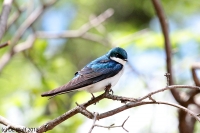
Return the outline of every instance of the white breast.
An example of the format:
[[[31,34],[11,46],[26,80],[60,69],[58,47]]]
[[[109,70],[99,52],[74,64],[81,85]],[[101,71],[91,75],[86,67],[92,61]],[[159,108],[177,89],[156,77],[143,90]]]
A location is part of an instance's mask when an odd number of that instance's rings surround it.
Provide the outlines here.
[[[115,84],[116,86],[116,84],[120,78],[124,70],[124,66],[121,71],[116,75],[114,77],[108,78],[104,80],[98,82],[94,84],[78,89],[81,90],[85,90],[89,92],[89,93],[93,93],[101,91],[103,91],[107,85],[111,84],[112,88]]]
[[[111,57],[111,59],[123,65],[123,67],[121,71],[116,75],[114,77],[108,78],[94,84],[78,89],[81,90],[85,90],[89,92],[89,93],[93,93],[101,91],[103,91],[107,85],[111,84],[111,87],[113,87],[118,81],[123,73],[124,69],[124,65],[126,64],[126,61],[123,60],[115,57]]]

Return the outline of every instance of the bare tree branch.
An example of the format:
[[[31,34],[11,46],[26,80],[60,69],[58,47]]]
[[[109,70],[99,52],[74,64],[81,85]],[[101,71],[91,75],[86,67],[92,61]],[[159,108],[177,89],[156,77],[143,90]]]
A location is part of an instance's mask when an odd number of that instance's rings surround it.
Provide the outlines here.
[[[0,72],[1,72],[5,65],[10,61],[14,54],[18,53],[18,51],[22,51],[29,48],[31,47],[27,45],[24,45],[27,47],[23,48],[19,48],[22,46],[17,47],[19,46],[15,47],[15,46],[20,39],[24,33],[38,18],[43,12],[44,10],[52,4],[53,4],[58,1],[54,0],[51,0],[50,2],[46,4],[41,7],[36,8],[18,29],[15,34],[12,40],[11,39],[10,50],[1,57],[0,62]]]
[[[200,63],[197,63],[193,64],[191,69],[192,73],[193,80],[196,86],[200,86],[200,84],[196,71],[196,69],[200,69]],[[190,97],[187,101],[186,105],[187,104],[188,105],[192,103],[195,103],[200,109],[200,104],[195,102],[194,99],[195,96],[200,93],[200,90],[193,90],[195,91],[190,91],[190,93],[188,94]]]
[[[150,93],[143,97],[138,99],[123,97],[110,94],[109,95],[109,91],[107,91],[99,96],[95,97],[97,98],[92,99],[85,103],[81,104],[82,105],[77,104],[78,106],[73,109],[72,109],[60,116],[56,118],[37,128],[37,133],[40,133],[45,132],[52,129],[56,126],[60,124],[60,123],[77,114],[80,113],[87,117],[91,119],[94,119],[94,121],[105,118],[111,116],[128,109],[131,108],[143,105],[150,104],[163,104],[175,107],[189,114],[195,118],[196,120],[200,122],[200,117],[198,116],[199,112],[196,112],[196,113],[180,105],[173,104],[171,103],[153,100],[149,101],[142,101],[146,99],[147,99],[153,95],[163,91],[168,90],[180,88],[183,88],[196,89],[200,90],[200,87],[195,86],[181,85],[176,85],[172,86],[169,86]],[[95,103],[96,103],[104,98],[121,101],[122,102],[129,102],[124,105],[109,111],[99,114],[96,116],[86,109],[89,106]],[[5,121],[0,119],[0,123],[5,124],[3,125],[9,126],[8,124],[4,123]],[[90,128],[93,129],[94,127]],[[93,118],[96,117],[95,119]]]
[[[192,65],[192,70],[191,68],[192,74],[192,76],[196,86],[200,86],[200,83],[195,70],[198,69],[200,69],[200,63],[196,63]]]
[[[80,112],[79,110],[83,107],[87,108],[89,106],[103,99],[104,98],[112,99],[113,100],[117,100],[123,102],[131,102],[129,103],[128,103],[123,106],[119,107],[115,109],[98,115],[97,119],[102,119],[113,115],[122,111],[130,108],[147,104],[163,104],[172,105],[171,103],[159,102],[155,101],[149,102],[141,101],[157,93],[161,92],[165,90],[168,90],[180,88],[199,89],[200,89],[200,87],[194,86],[180,85],[176,85],[174,86],[169,86],[167,87],[151,93],[141,98],[136,101],[136,99],[132,98],[123,97],[109,94],[110,93],[104,93],[101,95],[93,99],[92,99],[85,103],[81,104],[82,107],[78,106],[71,110],[67,112],[55,119],[50,121],[47,123],[43,125],[38,128],[38,133],[46,132],[47,131],[52,129],[59,124],[64,121]],[[184,107],[179,108],[181,106],[173,104],[173,106],[178,108],[183,110],[190,114],[199,121],[200,121],[199,117],[196,115],[200,113],[198,113],[196,114],[190,111],[188,111],[188,109]],[[91,119],[91,116],[85,116],[87,117]]]
[[[161,4],[160,0],[152,0],[152,2],[154,6],[156,12],[158,16],[161,26],[164,38],[165,44],[166,61],[167,67],[167,72],[170,73],[169,85],[173,85],[174,83],[172,67],[171,54],[171,46],[168,30],[168,25],[165,15],[164,11]],[[179,104],[184,105],[184,101],[182,100],[178,91],[176,90],[171,90],[171,92],[174,97]]]
[[[79,105],[76,101],[76,105],[80,107],[79,112],[85,116],[91,119],[94,118],[94,115],[84,107],[85,106]]]
[[[46,132],[47,131],[52,129],[59,124],[69,118],[77,114],[78,112],[79,114],[79,110],[82,109],[83,106],[84,108],[85,106],[85,108],[95,103],[96,103],[101,100],[105,97],[106,93],[103,93],[103,94],[93,99],[92,99],[85,103],[81,104],[81,105],[82,107],[81,107],[79,106],[78,106],[73,109],[72,109],[69,111],[60,116],[55,119],[50,121],[43,125],[38,128],[38,133]],[[88,117],[89,119],[89,116]]]
[[[3,6],[0,19],[0,40],[1,40],[3,36],[7,26],[7,22],[11,8],[11,7],[13,0],[4,0]]]
[[[123,125],[118,126],[114,126],[114,124],[112,124],[109,126],[104,126],[96,124],[95,124],[97,119],[98,113],[95,113],[94,116],[94,118],[92,126],[89,131],[89,133],[92,133],[92,131],[94,128],[95,127],[100,127],[109,129],[113,128],[122,127],[126,132],[130,132],[126,129],[125,128],[124,126],[129,117],[129,116],[126,118],[122,124]]]
[[[59,33],[54,33],[39,31],[36,32],[37,37],[40,38],[51,38],[49,39],[56,38],[78,38],[78,37],[89,40],[100,43],[106,45],[110,42],[105,39],[104,38],[92,33],[88,33],[89,30],[98,26],[113,15],[114,11],[113,9],[107,9],[107,10],[103,12],[103,13],[96,17],[91,20],[87,23],[82,26],[77,30],[69,30]]]
[[[98,18],[95,18],[89,22],[85,24],[78,30],[67,31],[63,33],[59,34],[51,34],[44,32],[36,32],[36,36],[42,38],[53,38],[72,37],[72,38],[77,37],[81,37],[81,38],[97,42],[107,45],[110,42],[107,42],[104,38],[97,35],[90,33],[88,33],[86,32],[95,26],[98,26],[108,18],[113,15],[114,12],[113,9],[108,9],[97,17]],[[43,12],[45,9],[56,2],[57,2],[56,0],[52,0],[41,7],[36,8],[35,11],[33,11],[23,24],[19,27],[14,36],[11,42],[11,46],[10,51],[4,54],[0,60],[0,71],[2,71],[2,70],[6,64],[10,61],[12,57],[16,52],[13,51],[16,44],[22,36],[27,29],[32,25]],[[22,51],[24,50],[19,50]],[[17,46],[16,48],[18,48]],[[27,49],[26,47],[25,49]]]
[[[25,5],[21,5],[23,6],[21,7],[18,6],[16,1],[13,1],[13,5],[16,7],[17,11],[13,13],[10,17],[8,21],[7,28],[8,30],[11,26],[12,25],[18,20],[18,19],[23,11],[25,11],[26,8]]]
[[[12,52],[9,52],[3,55],[1,58],[0,63],[1,61],[0,66],[0,70],[2,70],[2,69],[10,60],[15,54],[23,51],[31,47],[33,44],[35,40],[35,36],[34,35],[30,35],[26,41],[22,43],[21,43],[14,47]]]
[[[151,96],[160,92],[162,92],[166,90],[171,90],[179,88],[188,88],[194,90],[200,90],[200,87],[195,86],[183,85],[170,85],[172,86],[168,86],[162,89],[160,89],[151,93],[150,93],[147,95],[139,99],[140,101],[145,99],[149,97],[150,96]]]
[[[169,83],[170,85],[174,84],[172,67],[171,54],[171,47],[168,30],[168,27],[165,15],[163,9],[159,0],[152,0],[152,2],[153,4],[159,19],[161,26],[165,42],[165,49],[167,60],[166,59],[167,67],[167,72],[170,73],[170,78]],[[179,129],[180,133],[193,132],[194,128],[195,121],[194,119],[190,117],[186,120],[187,112],[186,114],[183,110],[179,110]],[[171,90],[171,92],[176,101],[180,104],[185,107],[188,107],[189,104],[194,103],[195,105],[194,99],[193,99],[195,95],[200,91],[198,90],[193,91],[189,92],[191,93],[188,100],[186,102],[185,100],[181,98],[180,94],[181,93],[176,90]],[[193,78],[197,86],[198,83],[199,85],[198,81],[199,82],[194,69],[192,69]],[[189,120],[190,118],[190,122]]]
[[[129,132],[124,126],[129,117],[129,115],[124,121],[122,124],[123,125],[118,126],[114,126],[114,124],[112,124],[109,126],[104,126],[95,124],[94,126],[99,127],[108,128],[109,129],[114,128],[121,127],[127,132]]]
[[[45,5],[42,6],[37,8],[29,15],[29,17],[23,22],[25,23],[22,23],[16,32],[15,36],[13,38],[11,44],[11,46],[14,46],[19,40],[27,29],[36,21],[43,12],[44,11],[46,7],[49,7]],[[54,4],[56,1],[57,0],[53,0],[52,4]]]
[[[5,47],[9,45],[10,43],[10,41],[8,41],[2,44],[0,44],[0,49]]]
[[[64,32],[57,34],[59,33],[52,33],[39,31],[36,33],[37,37],[42,38],[52,38],[50,39],[55,38],[74,38],[83,36],[84,34],[92,28],[93,28],[99,25],[107,19],[112,16],[114,12],[113,9],[107,9],[107,10],[89,22],[80,27],[78,30],[68,30]]]
[[[17,132],[28,133],[36,133],[36,129],[35,128],[35,132],[34,131],[32,132],[27,132],[28,130],[28,128],[20,125],[13,124],[13,123],[9,121],[5,118],[1,116],[0,117],[0,123],[6,126],[6,128],[2,128],[2,132],[6,132],[4,133],[9,132],[6,130],[11,129],[17,131]]]
[[[94,114],[94,118],[93,123],[88,133],[92,133],[93,128],[95,127],[95,122],[96,124],[97,117],[99,114],[95,112]]]

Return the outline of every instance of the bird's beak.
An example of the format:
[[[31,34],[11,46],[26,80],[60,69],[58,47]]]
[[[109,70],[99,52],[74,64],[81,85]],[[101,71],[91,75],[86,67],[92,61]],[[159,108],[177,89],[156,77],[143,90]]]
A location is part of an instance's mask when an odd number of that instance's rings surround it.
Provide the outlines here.
[[[127,59],[123,59],[125,61],[129,61]]]

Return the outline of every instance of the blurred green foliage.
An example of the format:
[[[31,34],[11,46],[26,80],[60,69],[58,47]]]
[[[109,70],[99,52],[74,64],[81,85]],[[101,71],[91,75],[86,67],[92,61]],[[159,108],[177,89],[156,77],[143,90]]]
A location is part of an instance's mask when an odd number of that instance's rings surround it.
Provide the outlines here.
[[[90,41],[77,38],[63,39],[61,45],[58,45],[55,40],[53,47],[49,45],[50,41],[45,39],[36,39],[32,48],[22,53],[15,55],[14,57],[1,73],[0,78],[0,86],[1,90],[0,97],[0,114],[5,117],[9,118],[10,113],[14,113],[19,114],[18,121],[25,126],[36,127],[53,119],[74,107],[76,101],[81,103],[90,99],[90,95],[85,92],[80,92],[65,94],[49,100],[40,96],[42,92],[53,89],[66,83],[74,76],[74,73],[80,69],[90,61],[106,53],[111,47],[109,44],[106,46]],[[119,39],[147,28],[147,31],[128,41],[120,42],[119,46],[123,47],[134,53],[134,50],[145,51],[153,49],[163,49],[163,37],[160,31],[157,31],[152,28],[150,24],[155,17],[155,13],[152,4],[150,0],[144,0],[140,1],[130,0],[119,1],[113,0],[107,1],[81,0],[74,1],[71,0],[67,1],[58,1],[55,6],[51,7],[54,13],[61,12],[67,7],[72,6],[75,10],[75,17],[71,20],[68,27],[63,23],[62,30],[77,29],[81,27],[84,23],[88,22],[88,18],[93,14],[97,15],[109,8],[114,8],[115,14],[103,24],[105,29],[102,33],[95,29],[89,30],[93,33],[100,35],[104,37],[107,36],[111,42],[118,42]],[[162,0],[163,5],[166,12],[167,17],[171,19],[175,16],[184,20],[190,15],[198,13],[200,9],[200,2],[196,1],[182,0],[175,0],[171,1],[167,0]],[[186,28],[180,28],[171,32],[171,40],[173,49],[179,49],[183,43],[192,40],[199,44],[200,41],[199,35],[191,31]],[[50,132],[61,132],[66,131],[69,133],[75,133],[80,125],[87,119],[80,115],[77,115],[64,122]],[[24,13],[17,23],[8,31],[4,39],[5,40],[12,37],[14,32],[24,20],[22,18],[26,18],[26,14]],[[43,16],[33,25],[36,30],[43,30]],[[30,2],[21,0],[17,1],[18,5],[27,4]],[[3,55],[9,48],[0,49],[0,55]],[[107,107],[105,102],[99,105],[103,108]],[[10,111],[14,109],[18,110],[18,113]],[[2,7],[2,1],[0,1],[0,11]],[[196,131],[199,130],[200,126],[196,126]],[[21,41],[25,41],[25,37],[23,37]],[[61,21],[66,21],[64,17]],[[179,20],[174,20],[175,24]],[[13,8],[12,13],[16,10]],[[48,17],[52,17],[50,13]],[[158,28],[159,23],[156,23]],[[197,51],[200,51],[199,46]]]

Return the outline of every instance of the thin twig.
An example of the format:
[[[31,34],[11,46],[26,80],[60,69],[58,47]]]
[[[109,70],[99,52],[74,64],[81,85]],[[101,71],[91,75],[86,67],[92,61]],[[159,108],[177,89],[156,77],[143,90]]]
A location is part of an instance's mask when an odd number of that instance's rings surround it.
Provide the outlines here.
[[[62,115],[53,120],[50,121],[45,124],[44,124],[38,128],[38,133],[46,132],[47,131],[53,129],[53,128],[69,118],[77,114],[77,112],[78,114],[81,107],[78,106],[76,107],[75,108],[70,110]],[[89,100],[89,101],[82,104],[80,105],[86,108],[87,107],[95,103],[96,103],[104,98],[106,93],[101,94],[103,95],[98,96],[93,99]]]
[[[200,118],[197,115],[199,114],[196,114],[190,110],[180,105],[170,103],[157,101],[141,101],[139,102],[131,102],[117,108],[106,112],[104,113],[99,114],[99,117],[97,118],[101,119],[111,116],[112,116],[118,113],[128,109],[131,108],[144,105],[149,104],[164,104],[168,105],[173,106],[184,111],[184,112],[188,113],[192,116],[198,121],[200,122]]]
[[[171,85],[170,84],[169,82],[170,78],[170,73],[167,73],[163,76],[166,76],[167,82],[167,86]]]
[[[80,108],[79,112],[85,116],[91,119],[95,116],[83,106],[79,104],[76,102],[76,105],[80,107]]]
[[[24,133],[28,133],[25,131],[26,127],[19,125],[13,124],[13,123],[9,121],[5,118],[1,116],[0,117],[0,123],[6,126],[7,127],[3,128],[2,129],[3,132],[7,132],[8,129],[10,129]]]
[[[95,122],[96,124],[97,117],[99,114],[95,112],[94,114],[93,123],[88,133],[92,133],[93,128],[95,127]]]
[[[138,102],[150,97],[151,96],[158,93],[168,90],[176,89],[181,88],[186,88],[194,90],[200,90],[200,87],[196,86],[182,85],[171,85],[173,86],[168,86],[164,88],[158,90],[150,93],[145,96],[144,96],[140,98],[135,99],[137,98],[131,98],[119,96],[108,94],[107,93],[105,97],[109,99],[115,100],[123,102],[129,102],[127,101],[134,102]]]
[[[188,89],[186,88],[196,90],[200,90],[200,87],[196,86],[182,85],[170,85],[172,86],[168,86],[164,88],[158,90],[150,93],[147,95],[143,97],[138,99],[138,101],[140,101],[145,99],[149,97],[150,96],[151,96],[160,92],[162,92],[166,90],[171,90],[180,88],[184,88]]]
[[[123,102],[124,100],[129,101],[129,103],[109,111],[99,114],[97,118],[95,119],[102,119],[111,116],[128,109],[131,108],[148,104],[164,104],[168,105],[173,106],[180,109],[185,112],[188,113],[200,122],[200,118],[198,116],[199,113],[197,113],[197,114],[186,108],[180,105],[164,102],[154,100],[150,101],[142,101],[153,95],[163,91],[168,90],[180,88],[199,89],[200,89],[200,87],[195,86],[181,85],[176,85],[172,86],[169,86],[159,90],[152,92],[141,98],[135,101],[135,99],[131,98],[123,97],[109,94],[108,91],[107,91],[101,95],[94,98],[85,103],[84,103],[79,106],[75,107],[75,108],[70,110],[62,115],[52,120],[37,128],[37,133],[40,133],[45,132],[52,129],[56,126],[60,124],[62,122],[79,113],[81,113],[82,110],[83,112],[83,108],[86,108],[91,105],[105,98],[111,99],[114,100],[120,100],[120,98]],[[83,114],[89,118],[94,118],[94,117],[87,115],[90,114],[86,110]]]
[[[109,126],[104,126],[95,124],[94,126],[106,128],[111,129],[109,128],[114,128],[121,127],[127,132],[129,132],[124,126],[129,117],[129,115],[124,121],[122,124],[123,125],[118,126],[114,126],[114,124],[112,124]]]
[[[0,44],[0,49],[5,47],[9,45],[10,43],[10,41],[7,41],[7,42]]]
[[[193,64],[191,68],[193,80],[196,86],[200,86],[200,84],[197,74],[196,69],[200,69],[200,63],[196,63],[194,64]],[[186,103],[187,107],[189,104],[195,104],[199,107],[200,107],[200,103],[199,105],[194,99],[195,96],[200,93],[200,90],[192,90],[194,91],[190,91],[188,94],[189,98]]]
[[[95,18],[91,21],[87,23],[82,26],[77,30],[68,30],[58,34],[59,33],[53,33],[40,31],[36,32],[37,37],[42,38],[70,38],[80,37],[86,33],[88,31],[96,26],[100,25],[102,23],[113,15],[114,12],[113,9],[108,9],[101,14]],[[92,25],[91,23],[92,21]]]
[[[191,69],[192,73],[192,76],[196,86],[200,86],[200,83],[198,77],[196,73],[196,69],[200,69],[200,63],[196,63],[194,64],[193,64]]]
[[[200,89],[200,87],[195,86],[181,85],[176,85],[172,86],[169,86],[156,91],[150,93],[143,97],[138,99],[124,97],[108,94],[110,93],[104,93],[101,95],[95,98],[90,100],[87,102],[83,104],[80,104],[84,107],[87,107],[103,99],[104,98],[113,99],[111,100],[126,101],[130,101],[130,103],[125,104],[125,105],[115,109],[115,110],[108,111],[107,113],[103,113],[98,116],[99,119],[105,118],[113,115],[129,108],[146,104],[153,104],[156,102],[145,102],[141,101],[157,93],[167,90],[175,89],[180,88],[198,89]],[[79,106],[67,112],[55,119],[50,121],[47,123],[38,128],[39,133],[42,132],[44,132],[52,129],[59,124],[64,121],[76,114],[80,112],[79,111],[80,107]],[[47,129],[46,126],[46,125],[48,125]],[[89,116],[88,117],[89,119]]]
[[[81,38],[89,40],[96,42],[98,42],[105,45],[109,44],[110,42],[102,37],[96,34],[87,32],[89,31],[89,30],[98,26],[101,24],[113,15],[114,11],[113,9],[108,9],[102,13],[98,16],[94,18],[93,19],[82,26],[77,30],[69,30],[59,33],[53,33],[41,31],[37,31],[36,34],[37,37],[40,38],[47,38],[45,39],[52,38],[50,39],[55,38],[53,39],[60,38]]]
[[[198,112],[197,114],[185,107],[177,104],[173,104],[168,102],[165,102],[157,101],[156,104],[163,104],[173,106],[180,109],[185,112],[189,114],[193,117],[198,121],[200,122],[200,117],[198,117]]]
[[[13,0],[4,0],[2,11],[0,18],[0,40],[1,40],[3,36],[7,26],[7,21],[10,13],[11,7]]]
[[[12,52],[9,52],[3,55],[1,58],[0,63],[1,61],[0,67],[0,71],[5,65],[6,64],[7,64],[12,57],[16,54],[25,50],[31,47],[33,44],[35,40],[35,36],[34,35],[30,35],[26,41],[22,43],[21,43],[14,47]]]
[[[151,94],[149,97],[149,98],[151,101],[156,102],[156,100],[152,98]]]
[[[20,52],[21,51],[25,50],[26,49],[28,48],[21,48],[20,47],[22,46],[17,47],[19,46],[15,47],[15,46],[25,32],[38,18],[44,11],[44,10],[52,4],[53,4],[58,1],[54,0],[51,0],[50,2],[45,5],[42,6],[35,9],[28,17],[20,26],[16,32],[14,36],[11,41],[10,48],[10,50],[6,53],[4,54],[0,60],[0,72],[2,71],[5,65],[7,65],[7,64],[12,58],[15,53],[19,53],[14,50],[18,49],[17,50],[20,48]]]
[[[15,6],[17,11],[14,12],[10,17],[7,24],[7,28],[8,30],[11,26],[12,25],[20,18],[21,13],[25,11],[26,9],[26,5],[22,5],[21,7],[18,6],[16,1],[13,1],[13,5]]]
[[[34,21],[35,23],[36,19],[38,19],[39,16],[43,13],[44,7],[42,6],[37,8],[36,8],[20,26],[16,32],[16,33],[13,38],[11,44],[11,45],[13,48],[15,44],[16,46],[16,42],[18,42],[24,33],[33,23]]]

